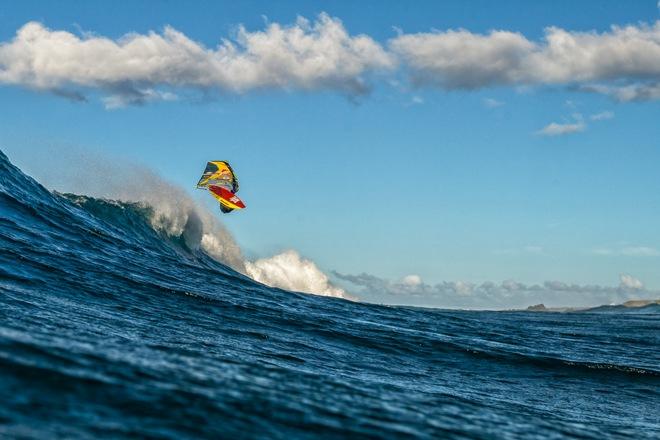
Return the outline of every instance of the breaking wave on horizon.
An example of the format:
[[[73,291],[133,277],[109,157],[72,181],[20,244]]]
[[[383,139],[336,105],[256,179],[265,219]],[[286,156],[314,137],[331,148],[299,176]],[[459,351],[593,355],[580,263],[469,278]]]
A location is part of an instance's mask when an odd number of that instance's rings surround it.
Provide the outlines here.
[[[21,172],[0,151],[0,399],[0,437],[15,438],[342,438],[350,436],[362,438],[657,438],[660,434],[660,320],[657,314],[549,314],[431,310],[363,304],[329,296],[347,296],[327,280],[314,264],[289,251],[268,259],[246,261],[235,242],[211,214],[189,204],[183,196],[168,204],[147,196],[119,198],[130,202],[51,192]],[[308,286],[328,296],[296,294]],[[255,280],[287,289],[269,287]]]

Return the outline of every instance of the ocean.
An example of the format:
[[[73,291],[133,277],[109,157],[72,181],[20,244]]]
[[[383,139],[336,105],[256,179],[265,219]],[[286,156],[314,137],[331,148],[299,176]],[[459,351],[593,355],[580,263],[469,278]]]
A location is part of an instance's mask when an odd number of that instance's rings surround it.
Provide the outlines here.
[[[184,235],[173,235],[153,226],[153,209],[142,203],[128,203],[49,191],[9,162],[0,152],[0,438],[246,438],[288,439],[307,438],[422,438],[445,439],[660,438],[660,314],[491,312],[426,309],[373,305],[270,288],[256,282],[190,244]]]

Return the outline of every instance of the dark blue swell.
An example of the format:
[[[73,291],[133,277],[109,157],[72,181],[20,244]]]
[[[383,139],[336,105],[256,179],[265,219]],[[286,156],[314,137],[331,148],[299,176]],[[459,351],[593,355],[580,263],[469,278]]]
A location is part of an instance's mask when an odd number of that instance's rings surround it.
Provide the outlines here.
[[[294,293],[265,287],[185,245],[185,240],[160,234],[149,227],[149,207],[51,193],[16,168],[0,153],[0,436],[10,438],[315,438],[320,437],[401,438],[658,438],[660,434],[660,327],[658,314],[549,314],[426,310],[370,305]]]

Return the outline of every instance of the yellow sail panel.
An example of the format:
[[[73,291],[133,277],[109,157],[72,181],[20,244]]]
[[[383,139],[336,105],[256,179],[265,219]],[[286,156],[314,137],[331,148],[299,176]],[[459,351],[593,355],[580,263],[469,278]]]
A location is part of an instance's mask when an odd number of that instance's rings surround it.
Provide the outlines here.
[[[238,181],[230,165],[225,161],[209,161],[197,185],[198,188],[204,188],[211,184],[226,186],[230,187],[233,193],[238,192]]]

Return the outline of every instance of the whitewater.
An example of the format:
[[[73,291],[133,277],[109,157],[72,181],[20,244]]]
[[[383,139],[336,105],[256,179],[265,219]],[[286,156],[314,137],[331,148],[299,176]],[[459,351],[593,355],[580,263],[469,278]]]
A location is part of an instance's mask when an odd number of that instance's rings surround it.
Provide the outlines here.
[[[660,318],[659,314],[486,312],[421,309],[367,304],[345,299],[350,295],[331,283],[313,263],[291,252],[255,261],[246,261],[235,241],[212,214],[201,209],[180,190],[167,187],[174,198],[164,199],[161,192],[124,188],[110,200],[92,192],[74,195],[49,191],[0,155],[0,437],[7,438],[387,438],[659,438],[660,430]]]

